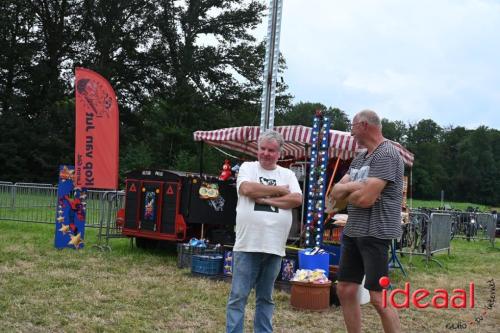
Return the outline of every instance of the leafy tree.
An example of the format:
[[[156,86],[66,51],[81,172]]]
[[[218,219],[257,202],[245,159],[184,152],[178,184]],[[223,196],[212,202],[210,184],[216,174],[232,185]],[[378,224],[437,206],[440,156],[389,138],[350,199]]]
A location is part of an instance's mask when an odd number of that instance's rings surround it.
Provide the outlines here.
[[[417,124],[409,124],[407,148],[415,154],[416,158],[414,162],[413,170],[414,180],[413,178],[414,189],[413,193],[416,198],[438,198],[443,185],[446,180],[446,172],[441,164],[442,156],[440,141],[443,132],[442,128],[433,121],[429,119],[425,119],[418,122]]]
[[[144,132],[149,134],[144,139],[162,159],[171,166],[177,159],[176,154],[181,151],[196,152],[196,146],[192,139],[192,133],[196,130],[245,125],[257,125],[259,120],[261,86],[264,51],[264,44],[256,42],[250,31],[258,25],[263,17],[264,5],[259,1],[226,0],[210,1],[191,0],[184,3],[162,0],[156,0],[155,5],[158,9],[154,18],[153,31],[155,38],[151,40],[150,56],[157,68],[157,75],[152,79],[156,88],[155,97],[144,111],[147,119]],[[286,98],[278,98],[277,101],[286,103]],[[281,69],[286,65],[281,62]]]
[[[5,80],[1,82],[2,89],[1,122],[7,131],[2,133],[5,138],[0,155],[15,151],[18,157],[14,159],[16,166],[14,180],[21,180],[28,175],[35,179],[43,179],[56,173],[57,165],[69,156],[71,137],[65,136],[67,128],[61,128],[60,113],[65,107],[67,84],[61,79],[61,69],[65,59],[65,53],[70,48],[71,32],[67,25],[67,19],[71,14],[72,7],[68,1],[49,0],[45,1],[22,1],[3,3],[2,18],[1,41],[6,47],[0,49],[0,58],[7,60],[2,65],[2,73],[6,73]],[[4,170],[8,175],[12,173],[11,164],[12,156],[9,157]]]
[[[28,174],[25,164],[27,157],[21,153],[25,148],[21,146],[22,138],[28,131],[25,126],[23,108],[25,93],[25,87],[29,82],[28,70],[34,51],[32,34],[29,28],[34,22],[26,1],[0,2],[0,122],[0,168],[0,176],[6,180],[17,180],[20,174]]]
[[[95,70],[109,80],[117,94],[120,106],[122,161],[126,167],[137,163],[130,156],[140,156],[134,146],[147,147],[151,153],[144,151],[145,163],[151,155],[151,164],[166,166],[175,164],[177,151],[196,153],[196,145],[192,140],[193,130],[242,125],[257,124],[259,117],[264,44],[256,42],[250,31],[259,24],[264,14],[263,1],[231,0],[202,1],[198,0],[174,1],[168,0],[20,0],[1,3],[0,44],[1,48],[0,107],[0,156],[9,160],[0,167],[2,175],[52,179],[58,163],[72,159],[74,102],[72,86],[74,66],[82,66]],[[291,95],[285,94],[286,84],[278,82],[277,110],[289,109]],[[281,56],[280,73],[287,66]]]
[[[408,130],[404,122],[400,121],[391,121],[387,119],[383,118],[381,121],[382,125],[383,134],[385,138],[395,141],[404,145],[406,142],[407,132]]]
[[[72,163],[74,156],[74,108],[73,75],[75,65],[93,69],[108,79],[116,91],[120,108],[121,171],[146,167],[175,168],[195,172],[199,170],[199,145],[192,140],[193,131],[245,125],[258,125],[260,121],[264,43],[258,41],[249,33],[265,17],[263,0],[17,0],[0,2],[0,162],[0,176],[2,180],[55,182],[58,163]],[[407,126],[403,122],[382,119],[384,136],[403,144],[415,154],[414,175],[414,194],[416,198],[436,199],[443,188],[450,199],[500,205],[500,131],[482,126],[474,130],[457,127],[442,128],[429,118]],[[342,110],[317,103],[301,102],[293,105],[286,83],[280,78],[277,83],[276,112],[275,125],[311,125],[314,111],[319,108],[332,119],[332,129],[347,131],[350,126],[349,118]],[[225,157],[213,149],[204,149],[204,170],[216,175]],[[280,55],[278,72],[280,76],[286,68],[285,59]]]
[[[155,9],[154,2],[149,0],[85,0],[80,2],[80,14],[76,21],[78,28],[75,49],[74,66],[81,66],[89,68],[97,72],[110,81],[116,92],[121,106],[121,111],[129,112],[132,108],[138,108],[155,89],[152,81],[155,76],[155,59],[150,58],[148,46],[154,36],[152,24]]]

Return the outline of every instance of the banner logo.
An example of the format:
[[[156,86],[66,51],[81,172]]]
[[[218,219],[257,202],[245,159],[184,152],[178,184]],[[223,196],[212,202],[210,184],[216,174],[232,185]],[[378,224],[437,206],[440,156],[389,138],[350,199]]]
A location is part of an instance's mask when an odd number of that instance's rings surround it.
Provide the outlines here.
[[[84,68],[76,68],[75,75],[76,112],[75,155],[75,185],[88,188],[117,189],[118,183],[119,118],[116,96],[109,82],[97,73]]]

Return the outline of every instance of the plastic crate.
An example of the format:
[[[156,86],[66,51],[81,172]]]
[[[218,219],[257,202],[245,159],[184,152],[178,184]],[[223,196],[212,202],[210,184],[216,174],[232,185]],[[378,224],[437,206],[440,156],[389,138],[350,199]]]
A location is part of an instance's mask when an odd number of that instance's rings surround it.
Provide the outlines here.
[[[329,265],[330,257],[328,253],[324,253],[312,255],[305,255],[306,251],[311,249],[304,250],[299,250],[299,269],[308,269],[312,270],[317,269],[322,269],[325,273],[326,277],[330,276],[329,275]]]
[[[194,273],[206,275],[216,275],[222,273],[223,263],[223,256],[219,254],[213,255],[193,255],[191,263],[191,272]]]
[[[330,254],[330,258],[329,263],[331,265],[339,265],[341,254],[341,245],[327,245],[325,244],[320,247]]]
[[[191,267],[191,259],[193,254],[202,254],[205,252],[205,248],[199,247],[193,247],[188,244],[190,243],[180,243],[178,244],[177,245],[177,264],[178,268],[182,268]]]
[[[220,247],[216,248],[214,245],[210,245],[207,247],[194,247],[189,245],[189,243],[178,243],[177,246],[177,268],[190,268],[191,266],[192,256],[196,254],[222,254],[224,249]]]

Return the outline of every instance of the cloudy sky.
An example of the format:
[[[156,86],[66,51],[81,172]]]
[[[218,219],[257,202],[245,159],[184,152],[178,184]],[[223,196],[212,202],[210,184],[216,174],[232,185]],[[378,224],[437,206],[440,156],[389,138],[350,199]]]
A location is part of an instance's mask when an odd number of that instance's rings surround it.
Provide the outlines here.
[[[442,126],[463,126],[473,129],[482,124],[500,130],[500,1],[494,0],[284,0],[280,48],[289,66],[283,77],[296,101],[318,102],[344,110],[351,117],[358,111],[365,108],[373,109],[383,117],[393,121],[416,122],[421,119],[432,119]],[[267,17],[257,32],[264,39],[267,23]]]

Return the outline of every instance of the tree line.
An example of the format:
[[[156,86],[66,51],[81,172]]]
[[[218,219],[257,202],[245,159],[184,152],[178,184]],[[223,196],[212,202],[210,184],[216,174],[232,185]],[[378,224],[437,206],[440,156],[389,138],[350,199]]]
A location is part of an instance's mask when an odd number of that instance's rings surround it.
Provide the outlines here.
[[[430,119],[424,119],[414,123],[407,123],[382,119],[383,136],[387,138],[400,143],[415,155],[414,165],[411,169],[413,186],[412,193],[414,198],[418,199],[439,200],[443,190],[446,201],[453,201],[478,203],[500,207],[500,131],[483,126],[473,129],[452,126],[442,127]],[[282,123],[311,126],[313,110],[320,109],[332,119],[332,128],[338,130],[345,131],[350,129],[351,123],[345,112],[337,108],[328,107],[319,103],[299,103],[292,106],[290,110],[279,117]],[[410,169],[406,167],[406,174],[410,177]]]
[[[198,168],[199,146],[191,139],[194,131],[246,125],[259,125],[263,62],[265,49],[264,42],[256,40],[251,31],[266,17],[266,0],[9,0],[0,2],[0,180],[54,183],[58,164],[72,164],[74,157],[74,68],[79,66],[94,70],[109,80],[116,92],[120,109],[120,169],[122,174],[128,170],[150,166],[190,171]],[[447,198],[492,204],[500,202],[497,193],[500,166],[497,161],[499,136],[498,131],[484,127],[473,130],[462,128],[442,128],[431,120],[423,120],[415,124],[384,120],[384,134],[389,138],[400,142],[417,155],[413,171],[414,196],[418,198],[438,198],[441,188],[445,190]],[[320,108],[333,117],[332,127],[338,130],[349,130],[351,122],[343,110],[314,103],[292,103],[292,96],[281,76],[278,81],[275,124],[311,125],[314,109]],[[205,149],[206,170],[217,171],[224,158],[217,151]],[[280,56],[279,77],[286,69],[285,58]]]

